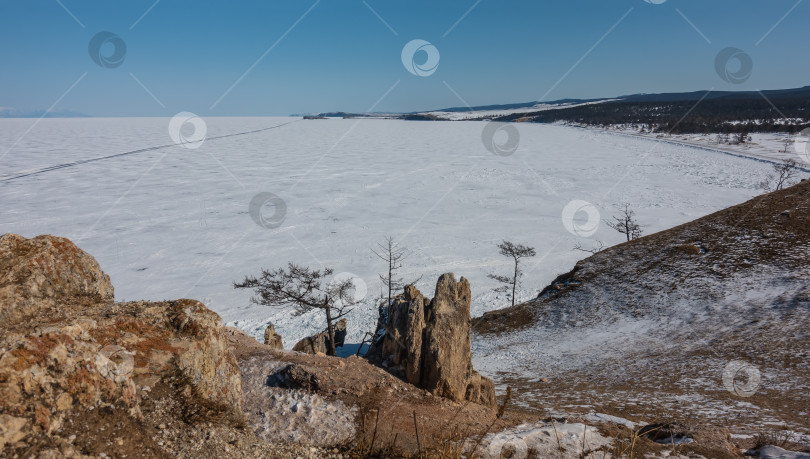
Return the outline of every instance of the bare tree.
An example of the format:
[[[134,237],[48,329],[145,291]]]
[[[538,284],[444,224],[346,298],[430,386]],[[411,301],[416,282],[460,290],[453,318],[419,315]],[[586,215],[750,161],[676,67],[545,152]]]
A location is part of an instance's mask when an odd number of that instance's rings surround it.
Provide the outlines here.
[[[496,246],[500,249],[500,254],[512,258],[514,262],[514,272],[512,277],[490,274],[489,277],[503,284],[502,286],[497,288],[496,291],[507,292],[511,285],[512,301],[512,306],[515,305],[516,288],[523,274],[519,266],[519,262],[523,258],[536,256],[535,248],[513,243],[505,240]]]
[[[596,245],[595,247],[591,249],[587,249],[583,247],[581,243],[577,243],[575,247],[572,249],[574,250],[595,254],[605,249],[605,244],[598,240],[596,241]]]
[[[788,153],[788,152],[795,144],[795,140],[792,133],[788,133],[786,137],[781,141],[783,146],[782,152],[784,153]]]
[[[386,312],[392,303],[394,296],[394,292],[398,291],[408,285],[413,285],[421,279],[421,276],[414,281],[406,283],[403,278],[398,277],[397,271],[403,266],[403,261],[409,257],[410,253],[407,249],[401,246],[395,241],[393,237],[388,236],[383,243],[378,243],[378,249],[372,249],[372,252],[378,257],[387,263],[387,273],[378,275],[386,288],[387,286],[387,302],[382,301],[378,302],[378,317],[377,324],[374,336],[379,336],[380,332],[384,329],[387,318]]]
[[[625,203],[624,208],[620,216],[614,216],[613,221],[605,220],[605,222],[609,227],[626,236],[627,242],[639,238],[642,234],[642,226],[636,221],[635,212],[630,207],[630,203]]]
[[[388,236],[383,243],[378,243],[378,249],[372,249],[373,253],[388,264],[387,274],[381,274],[380,278],[382,282],[388,289],[388,305],[390,305],[393,297],[393,292],[403,288],[405,284],[402,278],[397,277],[397,271],[402,267],[402,263],[409,255],[406,249],[400,246],[393,238]]]
[[[794,179],[799,173],[798,163],[792,159],[787,159],[780,163],[774,164],[773,167],[775,174],[769,174],[760,184],[761,187],[767,191],[777,191],[789,186],[795,184]]]
[[[321,310],[325,313],[329,343],[328,353],[336,356],[336,346],[334,328],[334,323],[352,311],[349,307],[357,303],[354,297],[354,285],[352,280],[326,282],[326,278],[333,274],[333,269],[315,270],[289,262],[288,267],[270,271],[262,269],[259,278],[246,276],[243,282],[234,282],[234,288],[253,288],[256,295],[250,300],[256,304],[278,307],[294,306],[296,316],[300,315],[312,310]]]

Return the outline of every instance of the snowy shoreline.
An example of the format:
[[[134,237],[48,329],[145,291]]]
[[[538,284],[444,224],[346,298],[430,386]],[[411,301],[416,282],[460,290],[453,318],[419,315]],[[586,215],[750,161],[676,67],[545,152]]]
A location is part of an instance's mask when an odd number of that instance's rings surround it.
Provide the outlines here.
[[[716,137],[718,133],[702,134],[684,134],[668,135],[653,133],[646,133],[632,132],[628,129],[623,130],[616,127],[604,128],[568,123],[562,123],[558,125],[623,136],[644,139],[656,142],[660,142],[730,155],[736,157],[755,160],[770,164],[776,164],[787,159],[795,159],[799,164],[799,170],[810,173],[810,164],[801,162],[800,156],[792,147],[786,152],[772,149],[774,145],[780,144],[788,136],[784,134],[764,133],[751,133],[752,141],[740,145],[726,144],[727,148],[722,147],[715,140],[713,146],[711,140],[705,143],[688,140],[693,137],[710,139]]]

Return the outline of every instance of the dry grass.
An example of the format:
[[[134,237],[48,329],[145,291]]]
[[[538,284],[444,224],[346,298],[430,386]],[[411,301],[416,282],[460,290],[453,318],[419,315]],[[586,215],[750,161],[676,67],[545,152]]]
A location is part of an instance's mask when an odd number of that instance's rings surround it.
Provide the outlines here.
[[[440,438],[434,440],[433,444],[426,448],[422,457],[426,459],[459,459],[463,458],[465,439],[456,427],[446,435]]]
[[[382,442],[378,441],[379,418],[380,408],[372,409],[362,412],[359,417],[360,421],[360,432],[355,439],[351,440],[339,448],[343,453],[344,457],[351,459],[368,459],[382,457],[400,458],[409,457],[396,445],[398,436],[395,436],[391,442]],[[368,428],[373,424],[373,429],[370,436]]]
[[[602,434],[614,439],[611,445],[604,447],[598,451],[602,452],[603,456],[617,457],[629,459],[644,458],[651,454],[656,454],[660,452],[664,449],[672,448],[673,453],[678,452],[678,447],[666,446],[656,443],[650,439],[650,434],[660,431],[661,426],[657,429],[651,430],[636,429],[632,430],[624,426],[610,424],[603,426],[599,429]],[[593,457],[599,457],[597,454]]]
[[[403,436],[413,434],[416,438],[417,452],[405,452],[401,447],[397,446],[397,436],[390,442],[381,442],[378,435],[381,407],[365,411],[359,416],[360,422],[360,434],[354,439],[340,448],[345,457],[353,459],[387,458],[450,459],[474,458],[485,436],[490,433],[498,422],[504,415],[512,397],[512,387],[507,387],[506,395],[497,409],[497,414],[494,420],[478,436],[475,444],[470,452],[466,446],[470,435],[464,433],[458,425],[448,425],[446,429],[438,429],[439,435],[426,435],[427,427],[426,423],[435,421],[431,419],[419,418],[413,410],[413,432],[403,432]]]
[[[464,447],[466,439],[457,426],[452,428],[444,434],[437,437],[432,437],[428,440],[421,438],[419,432],[424,430],[414,412],[414,432],[417,437],[418,451],[413,453],[407,453],[401,447],[397,446],[397,436],[390,442],[383,443],[378,440],[377,430],[379,426],[377,416],[378,410],[371,410],[370,416],[360,416],[367,419],[373,423],[374,427],[369,435],[361,435],[349,444],[344,445],[341,449],[344,456],[353,459],[392,458],[415,459],[460,459],[464,457],[474,457],[464,455]]]
[[[799,446],[792,441],[793,435],[786,425],[781,427],[782,428],[769,431],[759,431],[754,438],[754,449],[759,449],[767,445],[775,446],[784,449],[792,449]]]

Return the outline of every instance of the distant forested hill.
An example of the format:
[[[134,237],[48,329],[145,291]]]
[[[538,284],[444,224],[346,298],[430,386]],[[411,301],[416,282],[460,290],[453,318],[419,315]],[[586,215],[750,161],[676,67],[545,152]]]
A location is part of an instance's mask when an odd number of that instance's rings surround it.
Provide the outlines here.
[[[645,126],[656,132],[687,133],[701,133],[720,132],[729,133],[752,132],[792,132],[810,127],[810,87],[796,89],[756,92],[714,92],[706,91],[672,94],[634,95],[603,103],[533,112],[516,113],[496,118],[501,121],[512,121],[517,120],[544,123],[563,121],[591,125],[612,125],[621,124]]]

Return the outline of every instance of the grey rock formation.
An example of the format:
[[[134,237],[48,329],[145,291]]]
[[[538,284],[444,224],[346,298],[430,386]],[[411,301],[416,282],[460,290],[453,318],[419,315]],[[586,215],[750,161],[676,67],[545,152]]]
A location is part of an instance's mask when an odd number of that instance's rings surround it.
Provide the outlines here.
[[[493,382],[474,371],[471,361],[471,343],[470,310],[471,294],[469,282],[464,278],[457,282],[454,275],[450,273],[440,276],[433,300],[426,299],[414,286],[407,286],[403,294],[398,297],[390,307],[384,336],[373,344],[368,354],[369,360],[402,377],[409,382],[434,394],[457,401],[467,400],[491,407],[496,406]]]
[[[329,340],[327,330],[301,340],[293,347],[294,351],[302,352],[310,354],[316,354],[320,353],[327,354]],[[344,346],[347,330],[347,321],[345,318],[340,320],[336,323],[334,328],[336,348]]]

